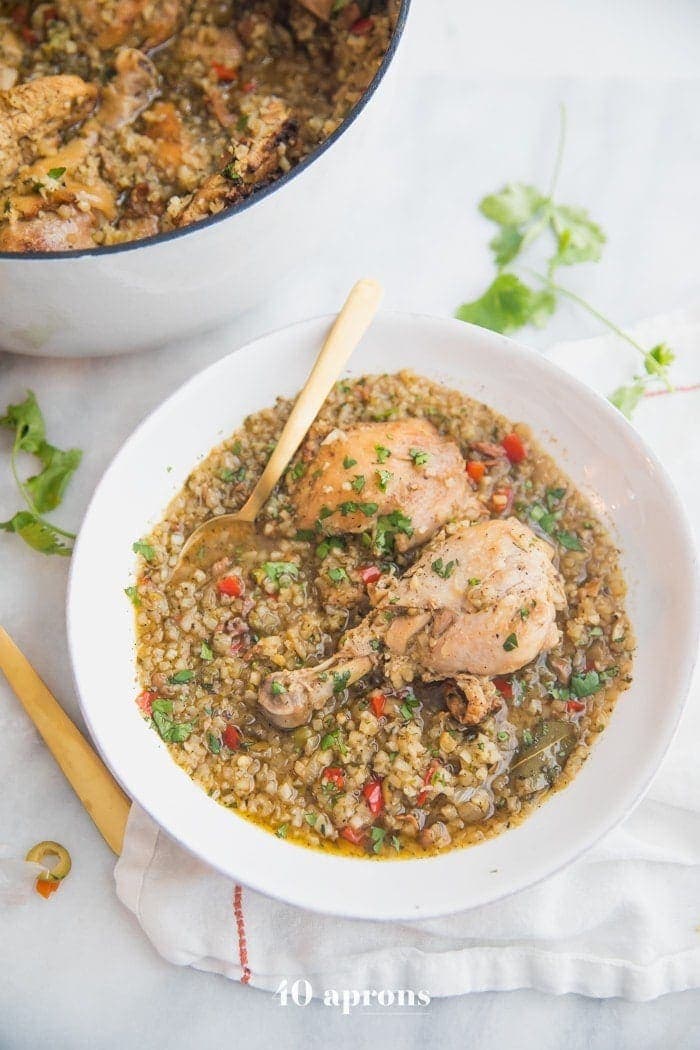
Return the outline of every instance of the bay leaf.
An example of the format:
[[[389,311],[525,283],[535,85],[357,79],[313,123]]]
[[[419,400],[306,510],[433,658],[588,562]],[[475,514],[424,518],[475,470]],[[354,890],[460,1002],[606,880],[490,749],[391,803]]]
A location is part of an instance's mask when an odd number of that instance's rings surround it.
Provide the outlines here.
[[[578,740],[578,732],[573,723],[562,720],[550,719],[543,719],[534,727],[532,743],[519,747],[510,770],[510,775],[525,779],[550,770],[555,766],[562,768]]]

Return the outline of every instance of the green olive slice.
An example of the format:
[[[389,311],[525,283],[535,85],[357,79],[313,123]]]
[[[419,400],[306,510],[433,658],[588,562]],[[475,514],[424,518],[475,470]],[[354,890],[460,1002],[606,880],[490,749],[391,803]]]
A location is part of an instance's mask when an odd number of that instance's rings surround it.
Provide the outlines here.
[[[44,841],[37,844],[30,849],[26,856],[27,861],[38,863],[47,868],[47,874],[44,878],[55,881],[60,881],[68,875],[71,869],[71,860],[70,855],[66,849],[58,843],[53,841]],[[50,868],[44,863],[44,859],[52,854],[58,858],[54,866]]]

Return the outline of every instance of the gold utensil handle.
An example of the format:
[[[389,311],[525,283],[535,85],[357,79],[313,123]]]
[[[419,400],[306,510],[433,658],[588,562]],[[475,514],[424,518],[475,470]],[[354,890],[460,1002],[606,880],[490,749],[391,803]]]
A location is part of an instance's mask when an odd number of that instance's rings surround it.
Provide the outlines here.
[[[131,803],[88,742],[65,713],[47,687],[5,630],[0,627],[0,668],[85,808],[105,840],[116,855],[121,853],[127,819]]]
[[[306,383],[295,403],[277,444],[256,486],[237,516],[240,520],[253,522],[265,503],[296,450],[300,445],[342,369],[372,321],[383,296],[383,288],[375,280],[363,279],[355,284],[326,338]]]

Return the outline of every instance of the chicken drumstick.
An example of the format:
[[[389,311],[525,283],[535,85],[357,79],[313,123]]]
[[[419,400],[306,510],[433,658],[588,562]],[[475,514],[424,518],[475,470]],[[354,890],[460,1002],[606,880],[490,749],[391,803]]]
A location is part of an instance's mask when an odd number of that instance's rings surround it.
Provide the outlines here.
[[[512,673],[558,643],[559,633],[555,620],[557,610],[565,605],[563,581],[552,562],[553,549],[516,518],[471,524],[465,521],[448,528],[425,549],[418,560],[400,579],[391,578],[375,596],[375,609],[355,628],[346,634],[336,655],[315,667],[274,673],[263,682],[258,702],[273,723],[284,729],[302,725],[331,698],[383,663],[385,672],[396,688],[417,678],[427,681],[453,680],[455,684],[447,703],[454,716],[466,724],[476,724],[484,718],[498,697],[489,677]]]

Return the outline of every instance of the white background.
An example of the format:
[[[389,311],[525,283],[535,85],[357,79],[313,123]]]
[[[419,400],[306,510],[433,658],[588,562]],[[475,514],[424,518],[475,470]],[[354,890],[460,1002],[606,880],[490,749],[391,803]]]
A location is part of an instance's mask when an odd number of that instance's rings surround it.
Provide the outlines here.
[[[193,371],[265,330],[335,308],[354,278],[366,272],[384,280],[389,307],[446,315],[482,289],[489,276],[488,226],[475,212],[477,199],[510,178],[547,185],[556,145],[558,104],[566,102],[570,129],[559,195],[564,202],[587,205],[609,235],[603,262],[570,275],[568,283],[623,323],[698,302],[700,146],[698,64],[700,56],[700,7],[696,0],[483,0],[416,0],[401,59],[392,124],[372,157],[358,158],[358,170],[348,172],[357,200],[319,258],[303,260],[283,287],[270,290],[266,304],[217,334],[146,356],[85,362],[41,361],[0,355],[0,409],[31,385],[45,411],[51,441],[85,448],[85,459],[57,521],[75,526],[104,466],[136,422]],[[267,1047],[381,1045],[501,1046],[511,1050],[694,1048],[700,1045],[700,991],[641,1005],[517,992],[434,1002],[424,1011],[395,1016],[391,1010],[357,1012],[351,1020],[319,1005],[282,1009],[268,995],[163,962],[113,895],[112,858],[4,685],[0,681],[0,840],[21,855],[32,842],[53,837],[70,845],[76,868],[56,899],[0,913],[0,1048],[152,1048]],[[66,655],[63,604],[67,566],[61,559],[45,559],[0,534],[0,622],[7,626],[74,717],[78,718]],[[595,333],[593,321],[565,306],[544,333],[527,333],[536,346]],[[5,468],[0,469],[0,519],[18,508]]]

